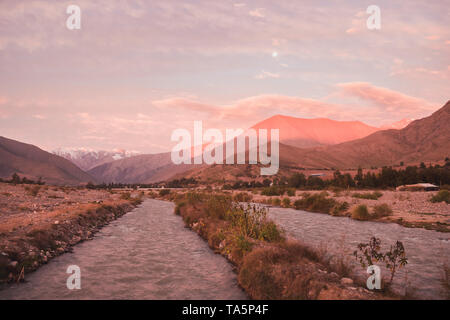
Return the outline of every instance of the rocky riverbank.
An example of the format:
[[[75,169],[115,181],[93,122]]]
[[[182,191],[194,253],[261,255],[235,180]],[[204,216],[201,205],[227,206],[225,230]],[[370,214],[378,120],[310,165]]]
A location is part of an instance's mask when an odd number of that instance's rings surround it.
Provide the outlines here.
[[[172,194],[165,199],[175,200],[177,204],[175,213],[181,215],[187,226],[199,234],[209,245],[216,252],[224,256],[233,264],[238,275],[238,283],[252,299],[309,299],[316,300],[339,299],[346,300],[350,299],[367,300],[397,298],[392,295],[377,293],[368,290],[353,280],[344,265],[333,263],[325,259],[323,254],[306,246],[298,241],[285,238],[283,234],[274,223],[266,219],[264,213],[257,210],[249,211],[238,209],[230,209],[230,202],[227,198],[222,196],[187,194],[176,197]]]
[[[64,200],[56,203],[52,197],[52,210],[17,212],[10,208],[18,204],[9,202],[0,212],[0,283],[23,280],[28,273],[33,271],[53,258],[66,252],[71,251],[73,246],[82,241],[91,239],[99,229],[133,209],[141,200],[137,197],[131,197],[130,194],[110,193],[103,191],[94,191],[83,189],[78,189],[73,192],[86,194],[85,203]],[[29,199],[19,197],[21,189],[25,190],[26,186],[7,186],[9,190],[8,195],[2,194],[3,197],[21,199],[23,205],[34,206]],[[40,198],[48,198],[48,189],[40,191]],[[100,200],[86,202],[86,198],[96,197],[101,193]],[[32,186],[28,186],[31,191]]]

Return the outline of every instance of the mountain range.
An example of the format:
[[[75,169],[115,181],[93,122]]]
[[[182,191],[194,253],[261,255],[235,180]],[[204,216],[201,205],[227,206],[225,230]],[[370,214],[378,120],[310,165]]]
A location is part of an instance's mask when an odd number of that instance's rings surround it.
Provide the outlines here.
[[[62,157],[69,160],[75,164],[80,168],[85,171],[87,171],[102,164],[114,161],[139,155],[140,153],[136,151],[129,151],[121,149],[117,149],[109,151],[102,150],[96,151],[91,149],[81,148],[59,148],[51,152],[54,154]]]
[[[401,162],[405,164],[417,164],[421,162],[434,162],[442,160],[450,156],[450,101],[440,109],[428,117],[410,122],[404,129],[397,129],[379,130],[363,138],[337,144],[308,148],[299,148],[280,142],[280,174],[285,175],[297,169],[355,169],[359,167],[366,168],[397,165]],[[259,171],[257,165],[214,165],[200,168],[194,168],[185,173],[176,175],[175,178],[185,177],[190,178],[195,178],[202,181],[234,180],[238,177],[256,177]],[[284,140],[282,135],[280,131],[280,140]],[[259,124],[260,129],[265,127]]]
[[[450,155],[450,100],[441,108],[428,117],[417,120],[403,120],[388,126],[395,128],[383,130],[357,121],[338,121],[327,119],[302,119],[277,115],[254,125],[252,129],[265,129],[280,128],[280,172],[286,171],[290,168],[325,168],[354,169],[360,166],[365,168],[396,165],[402,162],[409,164],[421,162],[433,162],[441,160]],[[43,178],[47,183],[62,184],[77,184],[91,182],[150,183],[184,177],[195,177],[205,181],[213,179],[218,180],[236,178],[242,176],[258,176],[258,165],[174,165],[171,160],[170,152],[157,154],[135,155],[127,151],[97,152],[90,150],[74,150],[60,149],[51,154],[31,145],[0,137],[0,177],[8,177],[15,172],[32,179]]]

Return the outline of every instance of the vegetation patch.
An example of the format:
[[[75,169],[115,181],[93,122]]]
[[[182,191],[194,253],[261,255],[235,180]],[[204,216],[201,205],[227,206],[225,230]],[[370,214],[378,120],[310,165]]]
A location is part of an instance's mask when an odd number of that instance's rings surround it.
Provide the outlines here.
[[[371,214],[370,216],[369,211],[366,205],[362,204],[353,208],[352,212],[351,213],[351,217],[356,220],[360,220],[364,221],[372,219],[371,218]]]
[[[389,205],[385,203],[382,204],[378,205],[377,205],[373,207],[373,211],[372,216],[374,218],[381,218],[385,217],[390,216],[392,215],[393,211]]]
[[[303,210],[322,213],[326,213],[328,214],[332,212],[332,209],[339,203],[334,199],[328,197],[328,193],[325,191],[320,193],[314,194],[305,193],[302,195],[302,199],[296,200],[294,203],[294,208],[298,210]]]
[[[446,190],[440,190],[439,192],[430,199],[430,201],[434,203],[439,202],[445,202],[448,204],[450,204],[450,191]]]
[[[344,299],[362,291],[347,290],[341,286],[338,270],[350,270],[341,266],[335,267],[325,255],[296,241],[287,239],[277,225],[267,218],[267,212],[265,208],[254,205],[239,205],[231,196],[221,194],[187,193],[176,201],[175,213],[181,215],[186,225],[195,231],[206,241],[213,250],[225,256],[236,268],[239,283],[252,299]]]
[[[371,193],[354,193],[353,192],[352,197],[361,199],[378,200],[381,196],[382,198],[383,193],[382,193],[378,191],[375,191]]]

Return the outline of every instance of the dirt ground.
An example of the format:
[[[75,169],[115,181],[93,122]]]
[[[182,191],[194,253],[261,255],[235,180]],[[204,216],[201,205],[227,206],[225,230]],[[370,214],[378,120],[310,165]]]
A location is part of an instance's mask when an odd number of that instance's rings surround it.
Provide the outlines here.
[[[27,185],[28,184],[18,185],[0,183],[0,233],[14,231],[14,229],[28,227],[32,225],[36,226],[45,223],[55,223],[71,216],[78,211],[88,209],[100,203],[114,203],[120,200],[121,193],[113,193],[103,190],[91,190],[83,188]]]

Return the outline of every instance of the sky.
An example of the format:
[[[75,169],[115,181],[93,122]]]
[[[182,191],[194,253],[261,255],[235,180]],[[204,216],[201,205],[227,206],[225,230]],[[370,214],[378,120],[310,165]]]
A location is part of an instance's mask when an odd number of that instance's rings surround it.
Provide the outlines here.
[[[373,126],[380,126],[406,118],[416,119],[429,115],[450,100],[450,0],[382,0],[249,1],[241,0],[150,1],[78,0],[66,1],[0,0],[0,135],[36,145],[48,151],[61,147],[101,150],[122,149],[151,153],[169,151],[176,142],[170,142],[171,133],[178,128],[193,129],[193,121],[203,121],[203,128],[246,128],[273,115],[280,114],[304,118],[329,118],[337,120],[358,120]],[[70,30],[66,27],[67,7],[73,3],[81,8],[81,29]],[[369,5],[378,5],[381,13],[381,29],[369,31],[366,22],[370,15],[365,11]]]

